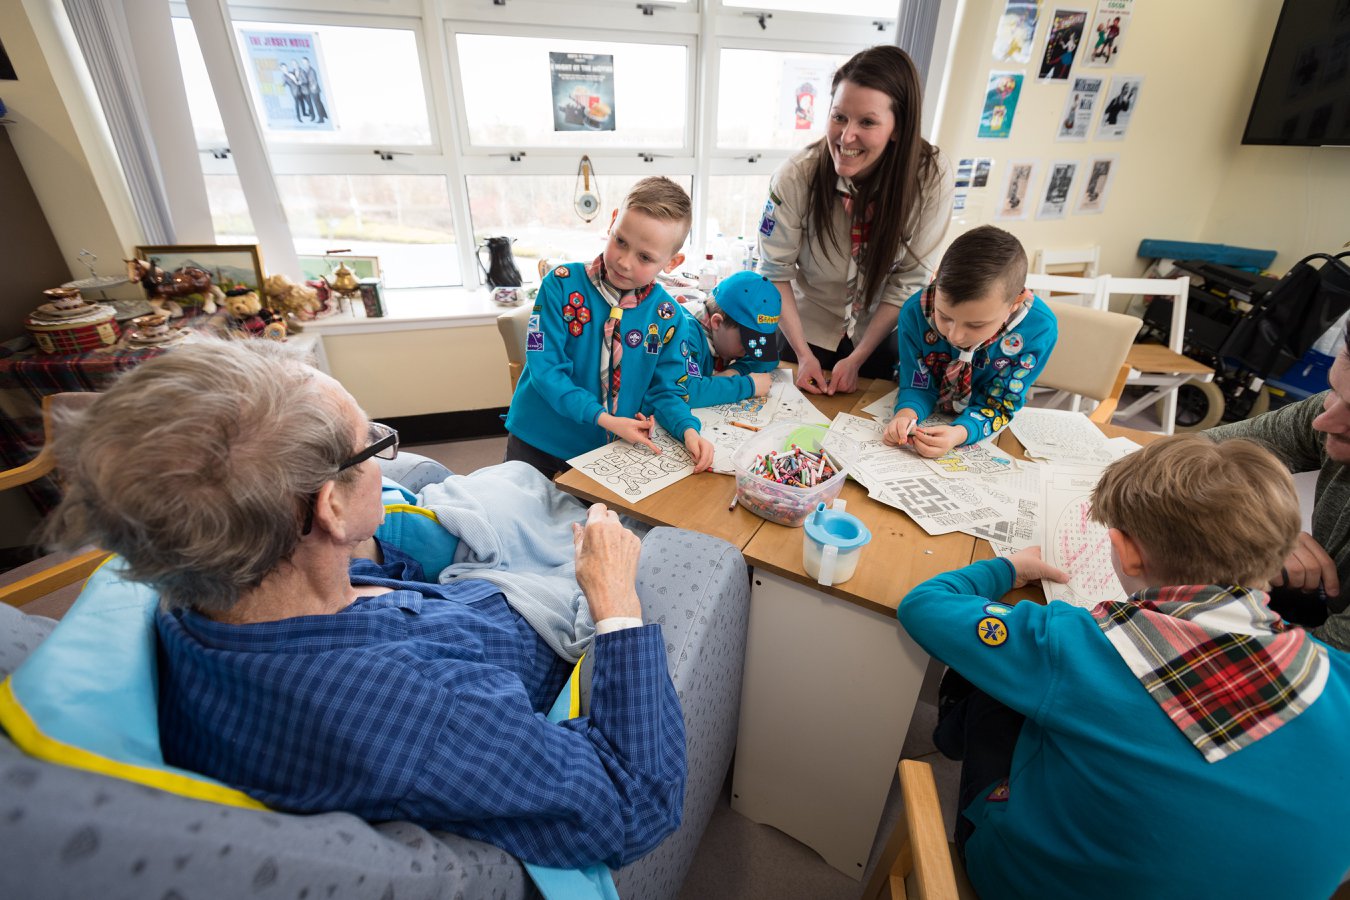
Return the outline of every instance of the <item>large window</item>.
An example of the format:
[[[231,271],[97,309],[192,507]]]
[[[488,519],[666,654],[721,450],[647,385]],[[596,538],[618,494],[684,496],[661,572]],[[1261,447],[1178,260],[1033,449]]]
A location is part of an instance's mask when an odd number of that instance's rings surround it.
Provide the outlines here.
[[[480,284],[475,248],[488,236],[508,235],[526,281],[537,279],[535,261],[542,258],[589,259],[602,249],[611,211],[638,178],[667,174],[692,193],[695,227],[685,252],[695,260],[707,249],[754,241],[771,173],[788,155],[824,133],[832,74],[839,63],[864,46],[890,40],[898,0],[848,0],[819,13],[821,4],[786,0],[752,6],[730,0],[668,0],[648,13],[627,0],[593,0],[565,5],[513,0],[505,6],[466,0],[314,3],[310,0],[231,2],[228,40],[203,45],[184,5],[171,5],[184,84],[218,241],[253,241],[257,234],[289,233],[297,253],[313,255],[336,249],[380,257],[386,289]],[[229,141],[208,69],[218,72],[222,59],[248,92],[249,123],[268,156],[268,184],[243,183]],[[581,154],[591,159],[602,210],[587,223],[575,210]],[[286,229],[262,227],[279,209]],[[428,20],[427,9],[438,9],[446,18]],[[774,10],[761,26],[757,11]],[[261,195],[277,202],[252,204]]]

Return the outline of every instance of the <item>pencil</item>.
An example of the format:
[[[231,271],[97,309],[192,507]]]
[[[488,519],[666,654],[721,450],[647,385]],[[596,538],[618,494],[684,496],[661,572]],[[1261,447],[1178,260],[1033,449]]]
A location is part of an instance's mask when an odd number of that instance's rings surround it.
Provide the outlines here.
[[[731,500],[727,508],[728,511],[732,511],[736,508],[738,500],[737,494],[733,493]]]
[[[761,428],[736,421],[732,421],[728,424],[741,428],[755,432],[758,432]]]

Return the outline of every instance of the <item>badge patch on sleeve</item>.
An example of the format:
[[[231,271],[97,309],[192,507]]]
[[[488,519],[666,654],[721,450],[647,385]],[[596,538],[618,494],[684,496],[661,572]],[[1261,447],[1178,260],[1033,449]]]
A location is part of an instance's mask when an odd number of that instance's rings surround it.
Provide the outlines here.
[[[540,331],[540,316],[536,314],[528,316],[528,322],[527,331],[532,333]]]
[[[997,784],[986,798],[986,802],[1007,802],[1010,796],[1010,791],[1008,779],[1003,779]]]
[[[928,389],[930,382],[930,375],[925,372],[915,371],[911,379],[911,387],[921,389]]]
[[[977,626],[977,636],[982,643],[988,646],[996,647],[1005,643],[1008,637],[1008,632],[1006,627],[1000,619],[992,616],[986,616],[980,620]]]
[[[699,366],[695,360],[691,358],[686,360],[686,371],[689,376],[697,378],[701,378],[701,371]]]
[[[540,351],[544,350],[545,342],[545,335],[541,332],[536,331],[527,333],[527,351]]]
[[[984,611],[987,615],[996,616],[1001,616],[1011,614],[1012,608],[1007,605],[995,603],[991,603],[984,607]]]
[[[1022,336],[1016,332],[1012,332],[1005,335],[1000,343],[1000,347],[1004,353],[1010,356],[1015,356],[1020,353],[1024,344]]]

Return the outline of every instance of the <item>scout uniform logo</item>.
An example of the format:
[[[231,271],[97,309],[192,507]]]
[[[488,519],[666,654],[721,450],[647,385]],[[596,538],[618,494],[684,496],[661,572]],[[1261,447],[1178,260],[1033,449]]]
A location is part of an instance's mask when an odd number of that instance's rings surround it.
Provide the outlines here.
[[[701,377],[701,371],[699,366],[695,360],[689,357],[686,362],[686,371],[688,376],[693,377]]]
[[[540,351],[544,350],[545,344],[545,335],[541,332],[534,331],[527,333],[527,351]]]
[[[920,370],[916,370],[911,379],[911,387],[922,389],[928,388],[930,383],[930,377],[928,373]]]
[[[938,339],[937,333],[934,330],[930,329],[924,334],[924,339],[927,344],[932,345],[936,343]]]
[[[1011,360],[1005,357],[1001,357],[993,360],[993,365],[996,370],[1000,372],[1005,369],[1011,364]]]
[[[771,236],[776,226],[776,221],[773,216],[774,208],[774,202],[772,196],[766,203],[759,229],[761,234],[767,237]]]
[[[1020,333],[1012,332],[1005,335],[1000,342],[1000,347],[1004,353],[1010,356],[1015,355],[1020,353],[1024,345],[1024,341]]]
[[[637,348],[642,342],[642,334],[638,329],[634,329],[627,332],[624,337],[625,344],[630,348]]]
[[[565,266],[559,266],[555,268],[553,275],[559,278],[567,278],[570,274],[570,270]]]
[[[768,335],[762,335],[756,338],[752,338],[746,341],[747,352],[757,358],[762,358],[767,347],[768,339]]]
[[[977,626],[977,636],[982,643],[988,646],[996,647],[1005,643],[1008,637],[1008,632],[1003,622],[997,618],[990,615],[980,620]]]
[[[662,301],[656,308],[657,315],[662,319],[669,319],[673,317],[674,313],[674,306],[672,302],[668,301]]]
[[[538,332],[540,329],[540,316],[536,314],[528,316],[528,321],[527,332]]]

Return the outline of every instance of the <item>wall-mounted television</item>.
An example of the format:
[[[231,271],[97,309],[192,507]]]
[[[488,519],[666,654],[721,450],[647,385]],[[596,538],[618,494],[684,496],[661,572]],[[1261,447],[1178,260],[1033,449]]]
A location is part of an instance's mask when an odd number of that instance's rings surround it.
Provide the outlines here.
[[[1285,0],[1275,31],[1244,132],[1242,144],[1308,146],[1350,145],[1350,0]]]

